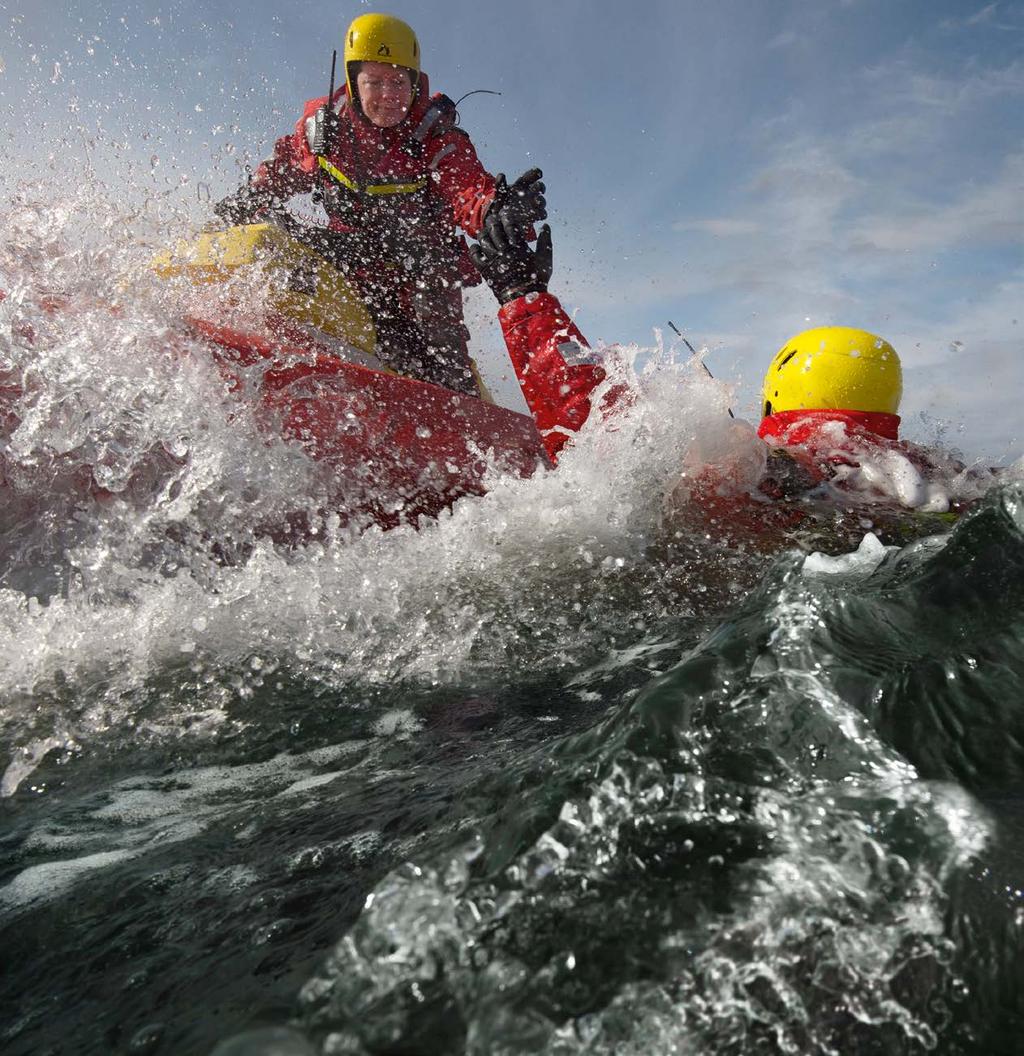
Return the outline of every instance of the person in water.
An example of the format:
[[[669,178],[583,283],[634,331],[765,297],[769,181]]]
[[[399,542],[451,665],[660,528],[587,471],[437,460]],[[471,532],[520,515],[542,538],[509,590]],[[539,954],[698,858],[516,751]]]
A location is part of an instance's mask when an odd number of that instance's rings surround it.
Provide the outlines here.
[[[864,330],[839,326],[823,326],[804,331],[787,340],[768,366],[762,389],[762,417],[757,434],[775,452],[784,452],[797,468],[798,490],[829,480],[843,483],[847,491],[868,491],[880,484],[905,507],[943,513],[948,504],[942,494],[929,486],[928,477],[936,467],[923,449],[899,439],[899,410],[902,393],[902,371],[899,357],[890,342]],[[776,498],[786,495],[785,472],[779,482],[762,484],[762,490]]]
[[[759,532],[770,524],[783,529],[799,525],[808,515],[806,508],[776,503],[770,514],[764,504],[736,502],[740,493],[765,500],[799,500],[815,495],[825,484],[869,501],[888,498],[904,509],[944,516],[961,512],[932,480],[938,468],[932,454],[899,438],[902,373],[898,354],[889,342],[864,330],[835,326],[806,330],[787,341],[770,363],[763,383],[762,418],[756,434],[764,443],[758,480],[738,479],[720,467],[705,466],[687,481],[682,496],[700,509],[703,523],[719,522],[727,533],[742,535]],[[522,233],[496,216],[487,223],[470,255],[500,303],[499,319],[513,366],[552,463],[591,414],[607,373],[548,286],[552,270],[551,228],[544,224],[534,249]],[[607,387],[597,402],[601,414],[629,400],[624,384]],[[963,471],[961,464],[941,468]],[[752,428],[738,421],[736,429]]]
[[[218,216],[234,224],[253,222],[297,194],[314,192],[328,215],[328,233],[321,246],[356,285],[375,322],[380,360],[398,373],[473,395],[478,393],[463,320],[462,287],[480,282],[456,226],[475,238],[487,216],[525,232],[547,215],[540,169],[532,169],[510,185],[485,171],[468,136],[457,124],[455,104],[443,94],[430,95],[427,75],[420,70],[420,48],[414,31],[404,22],[386,14],[363,14],[346,31],[343,54],[345,82],[332,97],[309,100],[293,132],[277,140],[272,157],[260,165],[247,185],[215,206]]]

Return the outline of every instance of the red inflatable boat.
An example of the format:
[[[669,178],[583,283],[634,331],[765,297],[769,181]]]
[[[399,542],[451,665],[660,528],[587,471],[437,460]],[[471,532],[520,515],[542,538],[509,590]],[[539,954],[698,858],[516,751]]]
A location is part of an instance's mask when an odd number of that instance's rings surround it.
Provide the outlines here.
[[[344,518],[363,513],[385,529],[437,514],[461,496],[485,492],[485,475],[494,470],[527,477],[547,461],[533,418],[493,404],[482,385],[477,399],[390,372],[375,360],[373,322],[343,276],[313,251],[276,226],[261,224],[208,233],[159,257],[152,265],[160,279],[192,288],[217,284],[216,296],[205,300],[226,307],[223,319],[202,308],[182,319],[186,334],[203,339],[238,398],[254,400],[263,427],[303,447],[312,458],[328,463],[334,472],[337,512]],[[265,292],[260,313],[239,326],[230,309],[232,288],[242,289],[250,276]],[[18,394],[0,391],[0,427]]]

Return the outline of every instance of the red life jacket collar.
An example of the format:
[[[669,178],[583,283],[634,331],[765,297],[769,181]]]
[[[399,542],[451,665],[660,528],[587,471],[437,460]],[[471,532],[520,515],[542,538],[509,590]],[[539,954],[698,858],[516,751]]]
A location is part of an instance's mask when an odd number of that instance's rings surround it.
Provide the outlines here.
[[[838,409],[824,409],[810,410],[800,409],[778,412],[763,418],[758,429],[758,435],[763,439],[774,439],[786,445],[802,444],[813,438],[825,424],[836,422],[845,424],[849,434],[866,433],[888,440],[897,440],[900,419],[898,415],[881,412],[866,412]]]

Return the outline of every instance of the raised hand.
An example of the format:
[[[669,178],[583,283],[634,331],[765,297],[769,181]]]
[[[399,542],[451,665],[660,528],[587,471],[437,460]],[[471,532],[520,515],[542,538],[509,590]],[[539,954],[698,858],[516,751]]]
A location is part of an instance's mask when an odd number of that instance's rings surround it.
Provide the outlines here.
[[[478,242],[470,248],[471,257],[483,277],[502,305],[529,292],[545,292],[553,269],[553,252],[550,226],[545,224],[540,231],[535,248],[531,248],[523,233],[512,218],[500,214],[492,218],[489,214]]]
[[[545,191],[545,186],[542,180],[542,171],[538,168],[534,168],[522,174],[511,185],[507,184],[504,174],[499,173],[496,178],[495,198],[486,216],[509,219],[518,230],[525,234],[530,230],[533,224],[547,218]]]

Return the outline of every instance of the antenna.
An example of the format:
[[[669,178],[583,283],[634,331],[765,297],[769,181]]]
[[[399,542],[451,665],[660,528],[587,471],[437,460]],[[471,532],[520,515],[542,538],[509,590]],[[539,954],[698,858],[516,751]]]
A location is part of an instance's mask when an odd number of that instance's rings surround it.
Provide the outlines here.
[[[337,51],[332,51],[332,60],[328,95],[325,104],[318,108],[315,116],[313,137],[310,145],[313,153],[319,157],[324,157],[329,154],[335,123],[331,108],[334,92]]]
[[[332,57],[331,70],[329,84],[329,91],[327,96],[323,138],[324,144],[323,154],[325,155],[329,153],[332,128],[331,115],[331,110],[335,88],[335,80],[337,51],[335,48],[332,52]]]
[[[670,319],[667,323],[673,331],[681,338],[693,356],[697,355],[696,351],[689,341]],[[703,359],[700,362],[707,375],[714,380],[714,376]],[[727,408],[730,418],[736,418],[731,408]]]

